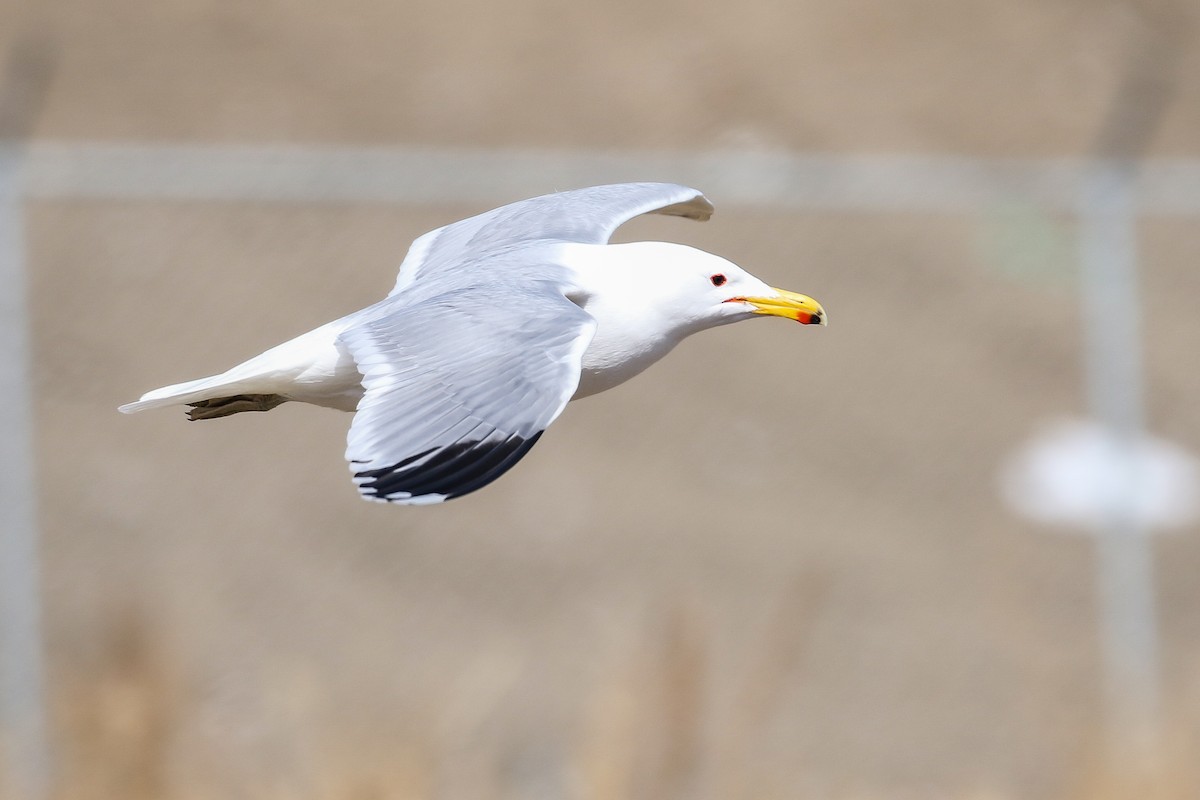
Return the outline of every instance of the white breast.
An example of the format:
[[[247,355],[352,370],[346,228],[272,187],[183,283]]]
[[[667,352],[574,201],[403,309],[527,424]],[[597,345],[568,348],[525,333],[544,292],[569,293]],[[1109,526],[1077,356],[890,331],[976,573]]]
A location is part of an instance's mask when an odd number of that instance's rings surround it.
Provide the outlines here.
[[[577,399],[609,389],[637,375],[667,354],[686,334],[661,302],[660,293],[654,283],[655,265],[638,262],[630,257],[631,246],[576,245],[565,245],[567,263],[574,267],[583,291],[578,302],[597,322],[595,335],[583,356],[580,384],[573,398]]]

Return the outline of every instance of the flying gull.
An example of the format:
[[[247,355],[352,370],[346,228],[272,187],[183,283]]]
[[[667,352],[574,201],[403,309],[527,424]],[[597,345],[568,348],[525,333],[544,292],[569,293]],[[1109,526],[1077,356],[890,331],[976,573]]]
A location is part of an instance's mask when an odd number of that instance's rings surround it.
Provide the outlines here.
[[[651,212],[707,221],[714,208],[698,190],[666,183],[626,183],[567,191],[516,202],[426,233],[414,241],[400,267],[396,285],[384,300],[277,346],[221,374],[154,390],[118,410],[126,413],[185,403],[191,420],[211,419],[248,411],[267,411],[289,400],[356,412],[349,430],[346,457],[360,494],[368,500],[409,504],[436,503],[470,493],[494,481],[525,455],[570,400],[596,394],[632,378],[697,331],[763,315],[783,317],[805,324],[826,324],[825,310],[811,297],[773,288],[721,257],[684,245],[659,242],[607,244],[614,229],[634,217]]]

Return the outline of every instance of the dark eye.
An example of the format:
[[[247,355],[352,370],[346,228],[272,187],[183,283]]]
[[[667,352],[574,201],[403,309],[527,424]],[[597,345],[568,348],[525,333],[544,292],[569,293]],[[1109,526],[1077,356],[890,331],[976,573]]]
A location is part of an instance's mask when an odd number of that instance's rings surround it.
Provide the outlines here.
[[[710,280],[713,286],[718,287],[723,286],[727,281],[727,277],[723,274],[719,273],[711,276]]]

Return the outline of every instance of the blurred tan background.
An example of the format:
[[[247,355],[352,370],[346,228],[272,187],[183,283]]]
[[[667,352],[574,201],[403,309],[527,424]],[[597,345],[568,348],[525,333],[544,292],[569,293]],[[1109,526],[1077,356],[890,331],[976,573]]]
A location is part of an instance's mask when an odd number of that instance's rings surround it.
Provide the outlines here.
[[[1108,796],[1092,541],[1023,522],[1003,506],[996,484],[1001,463],[1047,420],[1084,413],[1073,217],[1020,209],[981,214],[794,212],[727,206],[710,193],[719,213],[706,225],[658,218],[634,221],[618,237],[680,240],[724,255],[773,283],[817,296],[833,319],[823,331],[763,322],[701,334],[635,382],[570,407],[520,466],[488,489],[438,508],[381,507],[359,501],[342,458],[348,415],[301,405],[191,425],[180,411],[121,417],[114,408],[153,387],[213,373],[384,295],[412,238],[486,207],[38,198],[26,205],[35,359],[37,477],[52,730],[60,798],[1065,798]],[[34,141],[283,146],[404,146],[1053,157],[1091,154],[1131,63],[1160,40],[1176,82],[1147,141],[1150,156],[1200,157],[1200,46],[1191,28],[1194,3],[933,1],[556,4],[403,2],[56,1],[0,4],[0,54],[32,45],[52,68],[29,133]],[[1153,432],[1200,451],[1199,227],[1195,216],[1148,216],[1139,223],[1148,419]],[[1160,797],[1195,797],[1200,693],[1200,539],[1193,529],[1155,540],[1167,716]]]

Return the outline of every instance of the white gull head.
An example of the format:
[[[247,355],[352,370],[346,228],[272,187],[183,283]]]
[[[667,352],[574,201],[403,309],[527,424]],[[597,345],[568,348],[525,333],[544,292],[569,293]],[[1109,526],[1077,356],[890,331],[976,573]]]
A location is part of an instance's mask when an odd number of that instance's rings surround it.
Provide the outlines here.
[[[774,288],[728,260],[690,246],[661,242],[639,242],[613,245],[563,244],[558,258],[571,269],[578,287],[567,295],[597,321],[595,335],[583,355],[581,379],[574,400],[604,391],[632,378],[671,351],[681,340],[699,331],[763,315],[781,316],[807,324],[826,324],[827,316],[819,304],[809,297]]]

